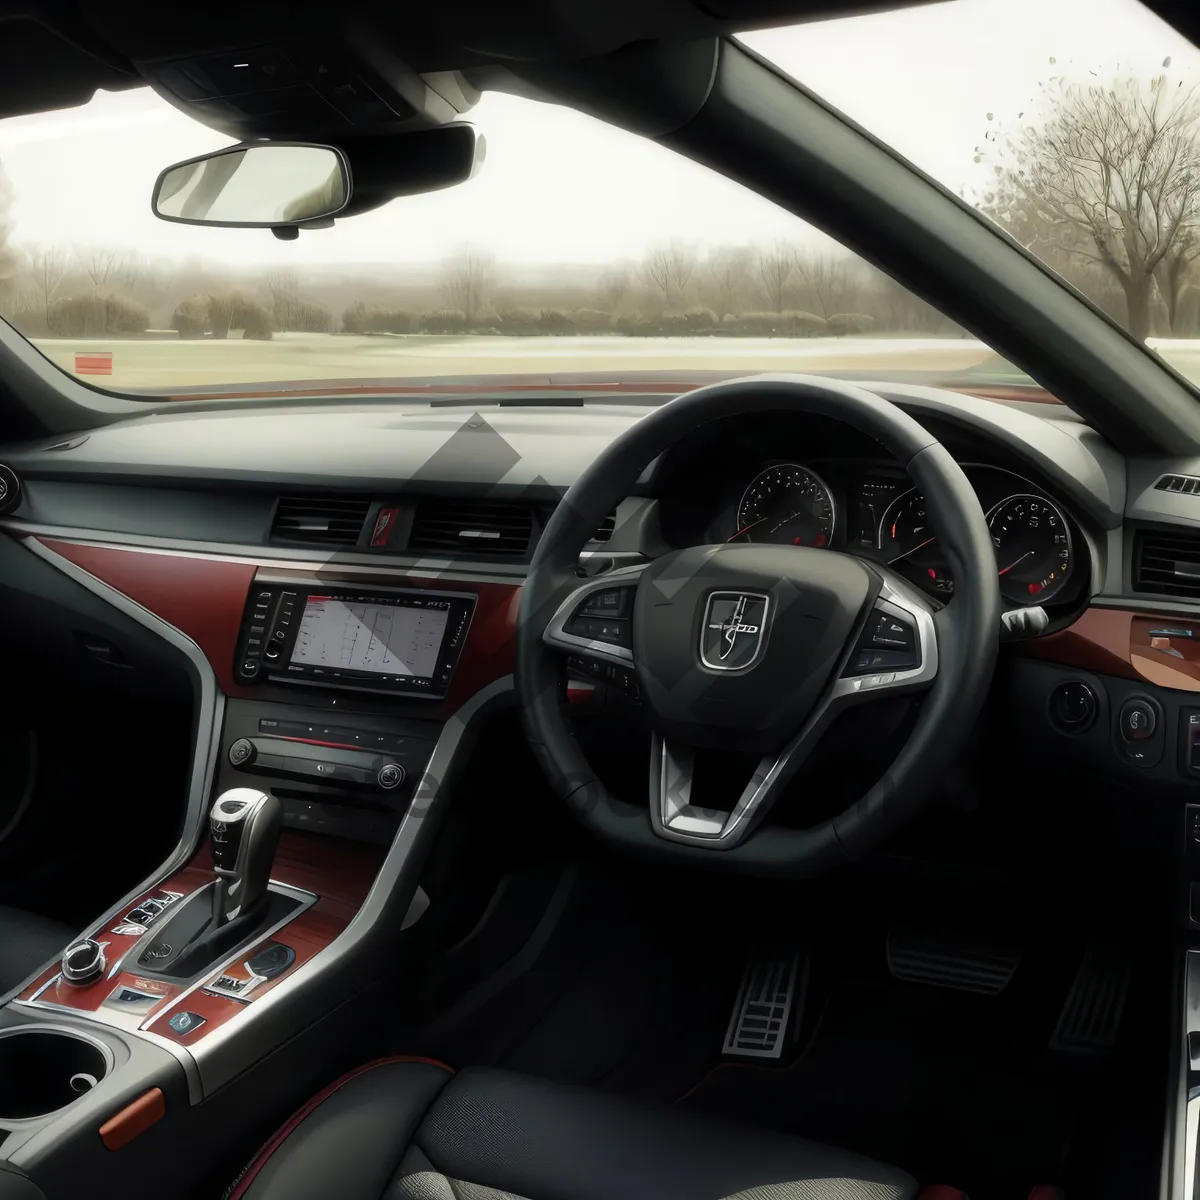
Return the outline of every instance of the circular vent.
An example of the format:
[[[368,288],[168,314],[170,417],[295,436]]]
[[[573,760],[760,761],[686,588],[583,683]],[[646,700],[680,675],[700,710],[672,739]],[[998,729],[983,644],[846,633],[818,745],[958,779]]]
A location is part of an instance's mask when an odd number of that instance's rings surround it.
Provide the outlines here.
[[[21,484],[16,474],[7,466],[0,464],[0,516],[13,512],[19,505],[21,501]]]

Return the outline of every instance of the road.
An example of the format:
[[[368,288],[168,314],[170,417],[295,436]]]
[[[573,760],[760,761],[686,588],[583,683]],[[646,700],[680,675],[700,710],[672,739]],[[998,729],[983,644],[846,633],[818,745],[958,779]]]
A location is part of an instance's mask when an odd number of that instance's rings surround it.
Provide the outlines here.
[[[598,372],[615,376],[631,373],[709,370],[727,372],[775,371],[852,374],[861,377],[897,375],[957,378],[967,375],[981,383],[1018,381],[1021,375],[976,341],[965,339],[861,337],[798,339],[701,337],[689,338],[438,336],[373,337],[346,335],[280,334],[270,341],[153,339],[37,339],[34,344],[56,364],[72,372],[76,353],[112,352],[112,375],[85,376],[87,380],[112,389],[152,389],[169,393],[222,385],[325,380],[389,380],[499,374],[552,376],[566,372]],[[1200,383],[1200,341],[1153,340],[1151,344],[1190,379]]]

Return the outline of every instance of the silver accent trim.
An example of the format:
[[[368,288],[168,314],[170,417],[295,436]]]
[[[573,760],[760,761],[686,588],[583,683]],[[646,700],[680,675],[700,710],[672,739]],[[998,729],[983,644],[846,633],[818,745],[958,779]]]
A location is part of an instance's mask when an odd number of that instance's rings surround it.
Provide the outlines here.
[[[614,569],[592,579],[572,590],[557,609],[543,632],[543,642],[552,648],[573,653],[585,653],[590,657],[627,667],[633,664],[633,652],[627,648],[570,634],[565,631],[565,626],[585,600],[593,593],[624,585],[635,585],[648,564],[638,564]]]
[[[452,576],[455,581],[521,583],[527,571],[528,563],[514,563],[510,573],[497,569],[502,563],[419,556],[389,559],[376,553],[364,555],[343,549],[332,553],[328,559],[314,558],[296,559],[297,549],[239,543],[221,543],[143,535],[123,535],[120,531],[87,529],[46,524],[8,517],[0,517],[0,530],[19,538],[42,537],[64,542],[137,552],[193,558],[206,558],[279,569],[327,572],[343,569],[357,574],[406,575],[422,578],[444,574]],[[312,547],[310,555],[318,552]]]
[[[189,861],[204,831],[208,799],[215,775],[224,701],[209,660],[192,639],[131,599],[47,547],[33,537],[25,537],[22,542],[26,548],[75,581],[182,652],[195,670],[200,690],[187,805],[180,839],[166,859],[145,878],[82,932],[81,937],[94,936],[131,908],[144,893],[159,884]],[[52,963],[46,962],[0,998],[0,1005],[14,998]]]
[[[871,612],[884,612],[911,620],[917,627],[920,665],[904,671],[855,676],[842,675],[867,620],[863,619],[850,638],[837,675],[799,732],[777,755],[764,756],[731,812],[698,808],[689,804],[695,754],[689,749],[668,743],[659,733],[652,734],[650,765],[650,809],[653,832],[664,839],[721,851],[737,845],[749,834],[757,817],[764,813],[804,761],[823,732],[841,710],[860,701],[891,692],[913,690],[930,685],[938,672],[938,651],[936,629],[928,602],[894,573],[888,572]]]
[[[64,981],[70,984],[79,985],[96,981],[103,975],[107,965],[105,949],[110,943],[106,942],[99,942],[92,938],[81,938],[69,944],[64,950],[62,955],[60,973]],[[86,965],[81,967],[68,961],[76,951],[90,952],[85,960]]]
[[[1198,1127],[1200,1127],[1200,1095],[1191,1097],[1187,1102],[1186,1109],[1184,1154],[1185,1171],[1184,1180],[1184,1200],[1193,1200],[1195,1183],[1197,1138]]]
[[[320,978],[336,976],[344,960],[368,938],[417,843],[425,817],[445,799],[443,783],[459,747],[472,723],[488,704],[514,691],[512,676],[505,676],[481,689],[446,721],[406,812],[366,899],[346,929],[332,942],[306,962],[295,968],[278,984],[256,1000],[237,1019],[218,1026],[197,1043],[193,1052],[199,1069],[203,1094],[209,1095],[234,1075],[216,1070],[213,1061],[231,1040],[252,1036],[253,1023],[287,1000],[289,996]]]
[[[759,592],[724,589],[711,591],[706,600],[701,626],[698,653],[701,664],[706,668],[713,671],[744,673],[750,671],[761,661],[766,647],[768,625],[771,612],[771,600],[768,594]],[[732,652],[737,643],[736,636],[740,633],[756,633],[754,651],[749,662],[739,665],[727,665],[720,654],[716,662],[709,659],[706,649],[706,637],[709,629],[721,629],[728,641],[727,654]],[[756,626],[746,625],[741,618],[742,603],[749,600],[758,600],[763,602],[763,611],[760,623]],[[712,607],[715,600],[733,598],[737,606],[731,618],[723,622],[712,621]],[[734,638],[728,638],[729,633],[734,633]]]

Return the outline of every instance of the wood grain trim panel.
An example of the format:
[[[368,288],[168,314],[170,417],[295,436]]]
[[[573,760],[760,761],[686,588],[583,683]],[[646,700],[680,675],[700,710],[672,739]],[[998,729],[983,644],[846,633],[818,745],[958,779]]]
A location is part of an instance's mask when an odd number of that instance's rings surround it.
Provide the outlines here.
[[[353,567],[330,568],[316,563],[311,571],[281,569],[267,560],[232,560],[212,555],[156,552],[150,549],[130,549],[41,537],[41,543],[189,636],[206,656],[225,695],[247,698],[261,697],[261,690],[241,686],[233,677],[237,640],[249,591],[259,571],[273,578],[316,579],[331,586],[382,582],[385,576],[356,574]],[[447,697],[428,714],[445,720],[482,688],[513,671],[520,585],[442,577],[413,577],[399,569],[385,580],[391,586],[418,589],[454,590],[475,593],[477,600],[471,624]]]
[[[256,569],[254,564],[212,557],[157,553],[41,538],[42,545],[104,582],[191,638],[206,656],[223,692],[232,695],[249,695],[232,677],[237,639],[243,612]]]
[[[1105,675],[1144,681],[1160,687],[1200,693],[1200,619],[1095,607],[1087,609],[1073,625],[1053,635],[1014,644],[1013,653]]]
[[[287,831],[282,835],[271,874],[274,880],[315,893],[318,900],[269,939],[263,939],[243,956],[243,961],[273,941],[292,946],[297,959],[286,972],[261,985],[250,999],[267,991],[333,941],[356,915],[367,896],[385,857],[385,848],[315,834]],[[52,966],[21,992],[18,999],[31,1000],[47,983],[38,1000],[78,1011],[97,1012],[112,990],[123,985],[161,998],[142,1021],[142,1027],[181,1043],[192,1043],[245,1010],[245,1003],[197,990],[180,1000],[181,985],[142,976],[129,969],[85,987],[74,987],[57,979],[58,967]],[[141,895],[135,904],[165,889],[189,895],[213,880],[210,850],[206,842],[183,869]],[[110,964],[132,949],[141,935],[112,934],[111,929],[120,922],[118,917],[94,933],[99,941],[108,941],[107,959]],[[203,1016],[207,1024],[180,1036],[166,1024],[174,1012],[187,1010]],[[205,982],[213,981],[219,972],[213,971]],[[245,975],[239,968],[230,973]]]

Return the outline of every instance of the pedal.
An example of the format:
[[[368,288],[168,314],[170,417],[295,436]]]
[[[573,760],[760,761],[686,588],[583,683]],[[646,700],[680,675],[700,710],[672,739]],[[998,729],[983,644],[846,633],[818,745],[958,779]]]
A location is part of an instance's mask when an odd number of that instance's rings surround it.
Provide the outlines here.
[[[757,957],[749,962],[744,971],[721,1053],[727,1057],[780,1060],[788,1043],[788,1034],[802,1008],[808,981],[809,958],[794,951]]]
[[[1131,958],[1119,942],[1095,937],[1086,950],[1049,1043],[1050,1049],[1071,1053],[1097,1055],[1107,1055],[1114,1048],[1127,998],[1132,970]]]
[[[898,922],[889,927],[886,952],[889,970],[893,977],[904,981],[989,995],[998,994],[1009,984],[1023,955],[1024,945],[1012,935],[980,929]]]

